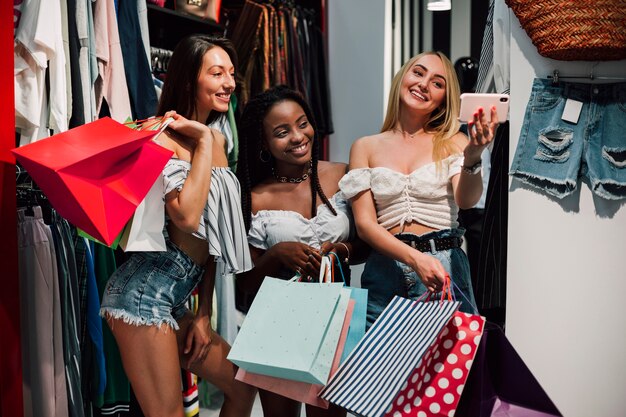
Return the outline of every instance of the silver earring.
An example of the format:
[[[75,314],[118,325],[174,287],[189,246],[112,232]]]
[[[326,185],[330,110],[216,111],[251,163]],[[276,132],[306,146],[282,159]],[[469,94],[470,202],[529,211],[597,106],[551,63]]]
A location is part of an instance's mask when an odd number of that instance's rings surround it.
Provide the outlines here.
[[[259,153],[259,158],[261,162],[266,163],[270,162],[271,158],[271,153],[266,149],[261,149],[261,150]]]

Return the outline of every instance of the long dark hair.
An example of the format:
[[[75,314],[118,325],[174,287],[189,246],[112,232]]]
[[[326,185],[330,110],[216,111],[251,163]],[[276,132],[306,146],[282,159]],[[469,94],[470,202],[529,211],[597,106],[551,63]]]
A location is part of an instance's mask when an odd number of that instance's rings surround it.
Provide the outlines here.
[[[301,94],[283,85],[279,85],[257,95],[248,102],[243,111],[238,125],[239,141],[239,157],[237,173],[242,189],[242,210],[246,227],[249,231],[251,220],[251,189],[272,175],[272,160],[264,163],[260,157],[263,147],[264,133],[263,122],[265,117],[273,106],[282,101],[290,100],[301,106],[314,131],[311,166],[312,170],[310,183],[311,187],[312,203],[311,210],[312,216],[316,215],[317,207],[316,198],[318,193],[324,203],[334,215],[337,215],[336,211],[329,201],[322,189],[318,175],[319,143],[315,121],[310,106]]]
[[[215,47],[220,47],[227,53],[233,65],[237,69],[237,54],[232,44],[228,39],[196,34],[182,39],[175,48],[169,62],[166,76],[156,114],[160,116],[170,110],[174,110],[186,118],[191,118],[196,111],[197,81],[202,67],[203,59],[206,52]],[[205,123],[211,123],[220,113],[212,111]]]

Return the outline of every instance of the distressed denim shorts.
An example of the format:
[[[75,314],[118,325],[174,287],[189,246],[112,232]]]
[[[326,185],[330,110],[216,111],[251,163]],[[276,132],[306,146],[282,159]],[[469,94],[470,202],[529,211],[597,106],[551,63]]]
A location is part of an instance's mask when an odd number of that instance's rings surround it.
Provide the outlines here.
[[[427,291],[417,273],[409,266],[372,250],[366,262],[361,278],[361,287],[368,289],[367,326],[371,326],[395,295],[412,299],[417,299]],[[461,248],[452,249],[425,253],[438,259],[442,264],[455,284],[456,299],[461,302],[460,311],[471,313],[475,313],[476,305],[471,282],[469,260]],[[427,241],[438,238],[462,237],[465,229],[446,229],[419,235],[412,235],[420,241]],[[407,232],[402,235],[409,235]],[[459,294],[459,289],[463,294]]]
[[[595,194],[606,199],[616,200],[626,197],[626,83],[604,84],[560,83],[554,86],[550,80],[535,79],[527,108],[510,174],[531,185],[559,198],[563,198],[575,191],[579,177],[586,178]],[[562,119],[567,100],[583,102],[577,124]]]
[[[186,301],[203,276],[204,268],[194,263],[180,248],[168,241],[166,252],[141,252],[135,253],[124,263],[119,267],[107,282],[101,305],[100,316],[121,319],[127,323],[137,325],[151,325],[160,326],[165,324],[176,330],[179,328],[177,322],[187,312]]]

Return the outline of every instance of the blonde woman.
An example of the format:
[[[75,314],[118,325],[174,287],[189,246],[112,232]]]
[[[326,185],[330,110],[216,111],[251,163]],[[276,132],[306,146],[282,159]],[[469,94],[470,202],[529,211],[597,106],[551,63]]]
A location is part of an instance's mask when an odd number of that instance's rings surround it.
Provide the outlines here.
[[[469,263],[461,247],[464,230],[459,228],[457,218],[458,208],[471,208],[479,200],[482,190],[480,161],[482,150],[493,140],[498,121],[494,109],[477,109],[472,119],[468,121],[469,138],[459,131],[459,85],[453,66],[444,54],[437,52],[426,52],[411,58],[393,78],[387,112],[381,133],[357,139],[351,147],[349,171],[339,184],[346,197],[351,199],[358,235],[373,248],[361,278],[362,286],[368,289],[368,325],[372,324],[394,295],[415,298],[427,291],[436,292],[441,290],[445,277],[449,275],[463,294],[456,294],[463,311],[473,311],[475,303],[471,285]],[[491,122],[487,121],[485,110],[491,112]]]

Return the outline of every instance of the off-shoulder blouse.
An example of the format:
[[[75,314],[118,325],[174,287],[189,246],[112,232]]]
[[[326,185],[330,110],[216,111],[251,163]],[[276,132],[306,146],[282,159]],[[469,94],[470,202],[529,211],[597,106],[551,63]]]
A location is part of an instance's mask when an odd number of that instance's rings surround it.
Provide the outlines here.
[[[353,224],[351,210],[348,202],[340,191],[328,199],[336,211],[338,216],[335,216],[324,203],[319,206],[315,217],[308,219],[297,212],[284,210],[260,210],[252,216],[250,229],[248,235],[248,241],[252,246],[266,250],[280,242],[301,242],[318,249],[324,241],[336,242],[349,240],[353,232]]]
[[[455,202],[450,179],[455,175],[460,173],[464,159],[462,154],[454,154],[442,160],[438,170],[435,162],[424,165],[409,174],[405,174],[385,167],[359,168],[349,171],[339,182],[340,189],[348,200],[365,190],[371,190],[375,201],[378,222],[388,230],[396,226],[403,227],[405,223],[416,222],[438,230],[458,227],[458,207]]]
[[[227,167],[212,167],[210,190],[207,201],[194,236],[206,240],[209,244],[209,253],[214,256],[216,261],[222,268],[218,273],[240,273],[252,269],[253,265],[247,242],[245,227],[241,210],[241,194],[239,181],[234,173]],[[175,158],[170,158],[163,171],[164,195],[175,189],[181,191],[191,168],[191,164],[187,161]]]

